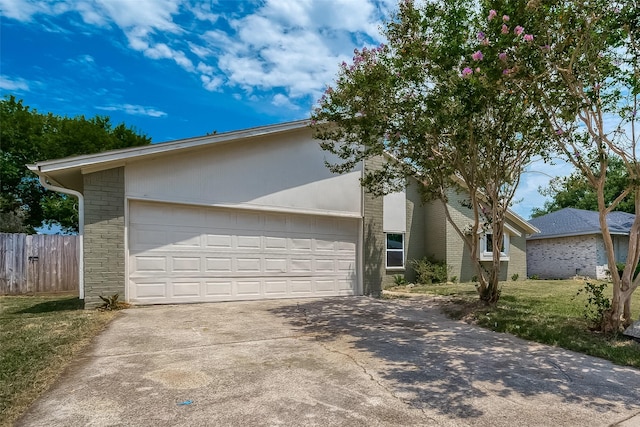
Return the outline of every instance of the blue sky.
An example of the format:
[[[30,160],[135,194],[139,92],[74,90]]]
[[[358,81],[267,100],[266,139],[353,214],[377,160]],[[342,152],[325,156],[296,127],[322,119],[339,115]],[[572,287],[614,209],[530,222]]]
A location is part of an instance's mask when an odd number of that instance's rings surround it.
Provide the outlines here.
[[[0,0],[0,91],[2,95],[12,94],[39,111],[71,116],[109,115],[114,123],[124,122],[158,142],[203,135],[214,130],[220,132],[307,118],[313,103],[335,76],[340,62],[350,61],[354,48],[377,45],[384,40],[379,32],[381,21],[395,8],[396,0],[284,0],[242,1],[216,0],[86,0],[54,1]],[[534,164],[524,176],[517,197],[522,200],[513,209],[527,219],[532,208],[542,205],[544,199],[536,189],[558,173],[567,174],[567,167]]]

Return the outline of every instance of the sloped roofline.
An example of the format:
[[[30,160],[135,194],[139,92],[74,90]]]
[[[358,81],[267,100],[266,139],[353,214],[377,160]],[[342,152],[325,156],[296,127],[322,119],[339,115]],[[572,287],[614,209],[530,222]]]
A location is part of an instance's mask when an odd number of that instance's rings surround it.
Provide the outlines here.
[[[143,146],[112,150],[94,154],[76,156],[38,162],[27,165],[29,169],[39,174],[69,169],[84,168],[90,167],[100,164],[106,164],[117,163],[129,160],[137,159],[148,156],[161,154],[172,151],[193,149],[208,145],[221,143],[277,133],[296,130],[309,126],[310,119],[296,121],[264,126],[217,134],[183,139],[168,142],[152,144]]]
[[[311,122],[308,118],[301,120],[234,131],[211,135],[182,139],[168,142],[152,144],[143,146],[112,150],[94,154],[76,156],[43,161],[27,165],[30,170],[52,182],[57,181],[49,174],[63,171],[80,170],[102,170],[122,165],[128,161],[141,159],[150,156],[161,155],[169,152],[195,149],[210,145],[223,143],[273,134],[298,130],[309,126]],[[536,233],[540,231],[516,213],[509,209],[506,214],[508,218],[523,229],[528,234]],[[389,157],[394,158],[390,153],[386,153]]]

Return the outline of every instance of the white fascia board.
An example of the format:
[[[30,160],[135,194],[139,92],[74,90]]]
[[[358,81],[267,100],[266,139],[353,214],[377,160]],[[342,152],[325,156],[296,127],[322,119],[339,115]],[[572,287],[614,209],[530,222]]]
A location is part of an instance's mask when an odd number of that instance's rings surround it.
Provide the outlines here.
[[[77,156],[39,162],[32,165],[27,165],[29,169],[33,171],[50,172],[67,169],[76,169],[97,170],[101,169],[97,164],[104,163],[121,163],[129,159],[134,159],[146,156],[162,154],[176,150],[191,149],[211,144],[216,144],[276,133],[301,129],[309,125],[309,120],[298,121],[259,127],[207,136],[179,140],[123,149],[113,150],[95,154]]]
[[[539,240],[557,238],[570,237],[583,236],[596,235],[600,235],[603,233],[599,232],[590,231],[592,232],[584,232],[566,233],[550,235],[537,236],[533,235],[527,237],[527,240]],[[628,236],[630,233],[618,232],[611,232],[610,235],[624,236]]]

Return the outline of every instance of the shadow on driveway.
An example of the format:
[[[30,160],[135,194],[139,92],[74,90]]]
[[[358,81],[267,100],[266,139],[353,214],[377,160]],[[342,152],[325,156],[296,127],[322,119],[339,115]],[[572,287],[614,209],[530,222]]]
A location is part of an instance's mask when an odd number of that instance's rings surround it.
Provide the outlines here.
[[[439,309],[435,299],[375,300],[364,298],[336,298],[301,303],[273,308],[272,312],[286,319],[293,326],[313,335],[326,346],[345,352],[355,350],[355,358],[373,375],[377,376],[394,395],[413,407],[437,412],[450,418],[463,419],[477,419],[485,415],[512,417],[521,421],[527,418],[518,418],[517,409],[536,411],[539,417],[523,425],[551,423],[554,419],[562,425],[599,424],[593,413],[601,415],[603,424],[615,423],[640,410],[640,371],[614,365],[607,361],[549,346],[528,342],[509,335],[494,332],[446,318]]]

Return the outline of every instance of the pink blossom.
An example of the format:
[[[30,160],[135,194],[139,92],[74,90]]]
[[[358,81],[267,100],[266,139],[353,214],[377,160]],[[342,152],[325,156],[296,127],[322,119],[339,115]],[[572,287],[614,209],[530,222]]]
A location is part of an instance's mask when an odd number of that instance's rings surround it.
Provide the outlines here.
[[[472,74],[473,72],[473,70],[471,68],[467,67],[462,70],[462,76],[465,77],[466,77]]]
[[[487,46],[489,45],[489,39],[485,38],[482,42],[482,45]]]
[[[483,59],[483,55],[481,51],[478,50],[472,54],[472,59],[476,61],[479,61]]]
[[[516,35],[520,35],[524,32],[524,28],[521,26],[516,26],[514,30],[514,32]]]
[[[558,128],[556,131],[557,136],[558,135],[562,135],[564,133],[562,129]]]
[[[505,52],[501,52],[500,54],[499,52],[498,58],[502,61],[506,61],[507,57],[507,54]]]
[[[479,33],[478,31],[477,38],[480,42],[481,41],[485,39],[485,33],[481,31]]]
[[[476,73],[480,73],[481,70],[480,67],[477,67],[475,70]]]
[[[528,42],[529,42],[533,41],[534,37],[533,35],[529,34],[525,34],[524,36],[524,40]]]
[[[510,19],[511,18],[507,15],[503,15],[502,19],[503,19],[504,22],[508,22]]]
[[[497,14],[496,10],[491,9],[489,13],[488,20],[490,20],[494,19],[497,15]]]
[[[504,34],[508,34],[509,32],[509,27],[507,25],[503,24],[502,26],[501,33]]]

